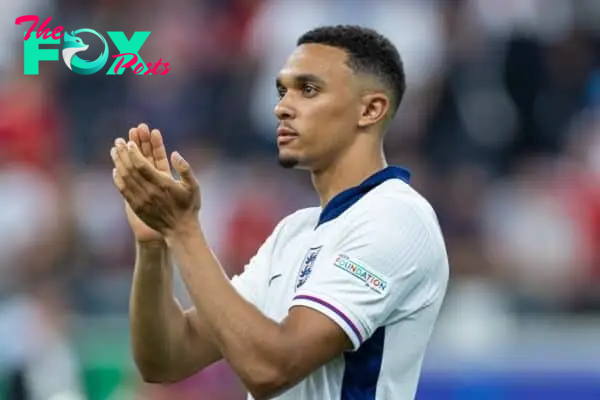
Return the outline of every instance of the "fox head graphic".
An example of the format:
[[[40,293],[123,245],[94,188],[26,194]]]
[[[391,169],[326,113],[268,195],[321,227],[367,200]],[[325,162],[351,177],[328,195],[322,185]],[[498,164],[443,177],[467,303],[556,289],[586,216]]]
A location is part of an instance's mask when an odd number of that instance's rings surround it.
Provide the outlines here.
[[[66,65],[73,71],[79,74],[87,75],[95,73],[99,71],[104,66],[108,59],[108,54],[109,50],[108,45],[104,37],[94,30],[88,29],[82,29],[69,33],[65,32],[62,53],[63,59]],[[91,33],[98,37],[102,42],[104,46],[104,49],[98,58],[93,61],[89,61],[83,60],[75,54],[87,50],[89,47],[76,35],[80,33]]]
[[[66,65],[72,70],[72,60],[74,55],[79,52],[87,50],[90,47],[84,43],[81,38],[75,36],[73,32],[69,33],[65,32],[63,45],[62,52],[63,59]]]

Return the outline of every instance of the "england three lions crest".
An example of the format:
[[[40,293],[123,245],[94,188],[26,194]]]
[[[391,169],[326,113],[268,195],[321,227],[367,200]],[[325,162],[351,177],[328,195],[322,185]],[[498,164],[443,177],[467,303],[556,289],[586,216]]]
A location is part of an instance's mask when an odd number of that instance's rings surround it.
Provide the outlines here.
[[[312,270],[322,246],[317,246],[319,247],[314,247],[310,248],[304,258],[297,277],[296,289],[300,288],[307,280],[311,274]]]

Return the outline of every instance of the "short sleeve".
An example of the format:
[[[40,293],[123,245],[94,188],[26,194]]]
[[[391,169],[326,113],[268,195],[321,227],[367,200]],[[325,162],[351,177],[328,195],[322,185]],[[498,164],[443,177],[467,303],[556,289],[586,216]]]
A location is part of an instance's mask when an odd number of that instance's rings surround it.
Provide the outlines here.
[[[266,291],[268,287],[268,281],[270,273],[271,260],[276,240],[283,224],[283,220],[275,228],[271,234],[259,248],[256,253],[245,266],[242,273],[232,277],[231,282],[234,287],[242,297],[262,310]]]
[[[352,221],[344,228],[345,234],[329,252],[322,248],[323,257],[315,261],[310,278],[297,290],[291,305],[309,307],[325,314],[344,330],[352,342],[355,350],[395,313],[410,313],[422,307],[432,298],[435,287],[431,285],[430,274],[433,265],[443,265],[445,259],[445,249],[434,214],[415,209],[413,205],[391,200],[376,211],[366,211],[352,217]]]

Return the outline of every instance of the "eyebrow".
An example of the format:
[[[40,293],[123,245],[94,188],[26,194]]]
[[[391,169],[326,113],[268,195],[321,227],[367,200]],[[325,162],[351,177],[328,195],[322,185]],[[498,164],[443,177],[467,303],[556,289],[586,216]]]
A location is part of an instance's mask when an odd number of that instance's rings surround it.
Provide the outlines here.
[[[312,82],[321,86],[325,86],[325,81],[317,76],[313,74],[299,74],[301,75],[296,75],[292,78],[294,85],[298,86],[307,82]],[[284,86],[280,77],[276,77],[276,87]]]

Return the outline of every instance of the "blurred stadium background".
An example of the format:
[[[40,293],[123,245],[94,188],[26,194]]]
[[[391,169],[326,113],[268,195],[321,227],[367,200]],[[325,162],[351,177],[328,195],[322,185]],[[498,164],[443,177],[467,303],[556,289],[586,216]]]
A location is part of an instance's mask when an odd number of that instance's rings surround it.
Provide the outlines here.
[[[275,162],[274,77],[301,32],[320,24],[355,23],[375,27],[397,44],[405,61],[409,90],[387,141],[389,161],[412,169],[415,184],[436,206],[447,241],[452,267],[450,291],[425,363],[418,400],[600,399],[600,2],[596,0],[331,0],[0,0],[0,269],[0,400],[243,399],[243,389],[224,363],[168,389],[141,383],[132,364],[129,351],[127,304],[135,250],[119,194],[112,185],[109,152],[114,137],[127,135],[128,128],[144,120],[162,131],[170,150],[178,149],[195,165],[203,193],[202,222],[215,250],[230,274],[238,272],[281,217],[300,207],[317,204],[306,173],[280,170]],[[140,53],[146,62],[167,61],[173,68],[166,76],[105,76],[106,69],[91,76],[76,75],[60,62],[41,62],[40,75],[23,75],[23,27],[14,26],[15,18],[29,14],[54,17],[49,27],[90,28],[99,31],[152,32]],[[95,48],[94,36],[81,34]]]

